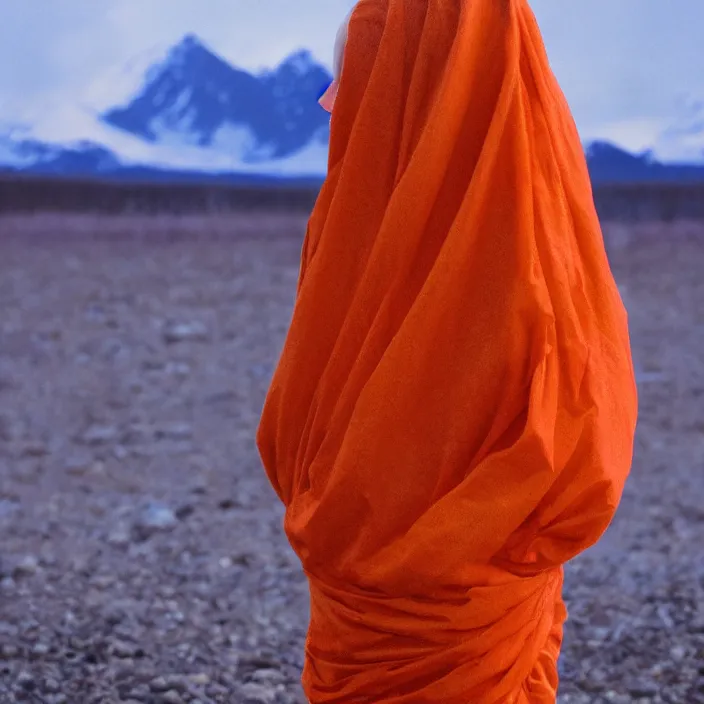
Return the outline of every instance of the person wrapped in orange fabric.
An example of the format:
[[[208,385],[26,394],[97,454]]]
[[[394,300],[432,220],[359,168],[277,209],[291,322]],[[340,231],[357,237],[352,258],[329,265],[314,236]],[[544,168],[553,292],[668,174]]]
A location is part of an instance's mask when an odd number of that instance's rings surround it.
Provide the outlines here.
[[[309,579],[312,608],[302,683],[311,704],[546,704],[556,702],[557,664],[566,612],[561,596],[563,565],[599,540],[615,513],[631,464],[638,404],[625,311],[608,264],[579,136],[547,59],[538,26],[526,0],[360,0],[350,16],[332,116],[328,174],[311,217],[304,244],[296,302],[288,336],[265,403],[257,438],[265,469],[286,510],[285,531]]]

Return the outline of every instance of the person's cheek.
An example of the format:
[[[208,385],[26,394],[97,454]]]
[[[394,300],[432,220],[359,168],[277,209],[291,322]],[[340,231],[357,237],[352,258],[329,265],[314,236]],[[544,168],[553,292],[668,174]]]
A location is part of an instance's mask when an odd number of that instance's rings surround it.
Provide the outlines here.
[[[328,112],[332,112],[335,100],[338,90],[338,80],[333,80],[333,81],[325,92],[319,100],[319,104]]]

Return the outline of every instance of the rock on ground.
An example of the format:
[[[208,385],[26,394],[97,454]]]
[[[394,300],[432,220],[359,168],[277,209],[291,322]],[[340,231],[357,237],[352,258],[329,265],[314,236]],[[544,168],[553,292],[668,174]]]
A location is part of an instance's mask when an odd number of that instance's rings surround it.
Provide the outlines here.
[[[173,223],[139,221],[140,237],[130,236],[135,224],[125,219],[30,218],[0,221],[0,505],[0,701],[57,704],[301,703],[300,673],[307,614],[307,587],[281,531],[282,513],[260,467],[253,439],[261,404],[290,318],[304,222],[293,219],[262,223],[263,237],[254,237],[258,225],[236,219],[199,223],[190,236],[169,237]],[[619,514],[602,543],[568,566],[565,591],[570,613],[561,662],[561,704],[637,702],[697,704],[704,701],[704,487],[702,472],[704,441],[704,249],[699,232],[685,238],[680,230],[633,228],[626,247],[612,252],[614,269],[629,307],[641,394],[641,417],[634,469]]]

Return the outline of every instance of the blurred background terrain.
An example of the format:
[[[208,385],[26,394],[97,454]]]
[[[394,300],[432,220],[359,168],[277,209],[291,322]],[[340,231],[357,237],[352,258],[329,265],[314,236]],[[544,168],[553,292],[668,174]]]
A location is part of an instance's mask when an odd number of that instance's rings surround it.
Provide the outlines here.
[[[282,511],[264,477],[253,441],[259,412],[290,318],[306,221],[325,173],[329,122],[316,101],[329,82],[333,38],[350,2],[213,0],[207,12],[193,0],[66,1],[60,5],[28,1],[0,6],[0,650],[0,701],[51,704],[284,704],[304,702],[298,686],[307,621],[307,586],[282,533]],[[610,260],[628,309],[642,406],[634,466],[620,512],[601,543],[567,567],[566,596],[570,612],[562,660],[561,704],[704,703],[704,134],[703,51],[699,36],[704,10],[686,0],[575,1],[569,5],[534,0],[553,64],[572,106],[583,139]]]

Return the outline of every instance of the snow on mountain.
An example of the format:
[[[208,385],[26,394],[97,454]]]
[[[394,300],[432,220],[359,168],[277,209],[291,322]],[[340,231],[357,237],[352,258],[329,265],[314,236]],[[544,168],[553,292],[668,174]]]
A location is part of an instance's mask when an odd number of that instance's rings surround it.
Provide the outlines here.
[[[316,102],[331,78],[325,68],[317,64],[308,52],[295,53],[275,69],[256,75],[236,69],[209,50],[195,36],[188,36],[145,70],[145,55],[121,73],[119,82],[91,91],[92,106],[63,102],[35,107],[33,112],[24,112],[19,126],[0,128],[0,164],[10,168],[58,172],[90,169],[105,173],[125,167],[146,166],[162,169],[259,174],[286,177],[323,175],[326,169],[329,117]],[[121,106],[100,110],[110,96],[122,94]],[[142,81],[134,80],[141,69]]]
[[[326,171],[330,118],[316,102],[332,77],[306,50],[295,53],[273,69],[254,74],[236,68],[205,46],[198,38],[190,34],[172,48],[156,47],[102,78],[79,103],[63,100],[22,110],[3,104],[1,119],[11,117],[14,122],[0,125],[0,168],[67,175],[110,175],[148,174],[239,175],[243,177],[320,178]],[[630,135],[635,126],[616,126],[608,141],[595,141],[586,148],[593,181],[704,180],[704,102],[691,102],[676,107],[680,117],[664,130],[645,119],[641,129],[650,135],[660,133],[650,148],[636,155],[618,147],[620,133]],[[663,164],[658,160],[691,163],[687,166]]]
[[[127,105],[107,111],[103,117],[105,122],[151,143],[173,146],[190,146],[222,148],[246,164],[254,164],[290,156],[308,146],[328,124],[328,118],[315,101],[330,80],[328,72],[316,63],[308,52],[301,52],[290,57],[275,70],[256,76],[233,67],[206,47],[195,36],[188,36],[170,51],[165,61],[151,68],[140,91]]]
[[[21,168],[31,163],[32,159],[25,155],[24,157],[18,148],[16,142],[11,136],[9,132],[4,134],[0,133],[0,165],[4,165],[16,168]]]

